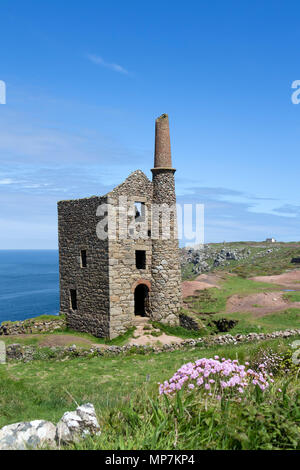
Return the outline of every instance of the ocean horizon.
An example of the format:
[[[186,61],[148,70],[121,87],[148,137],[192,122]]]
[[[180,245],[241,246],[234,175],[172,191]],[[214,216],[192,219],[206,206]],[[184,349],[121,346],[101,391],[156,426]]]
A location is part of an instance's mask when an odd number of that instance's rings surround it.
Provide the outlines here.
[[[59,313],[59,273],[58,250],[17,250],[0,250],[0,324],[4,321],[17,321],[35,317],[46,314],[52,314],[54,315]]]

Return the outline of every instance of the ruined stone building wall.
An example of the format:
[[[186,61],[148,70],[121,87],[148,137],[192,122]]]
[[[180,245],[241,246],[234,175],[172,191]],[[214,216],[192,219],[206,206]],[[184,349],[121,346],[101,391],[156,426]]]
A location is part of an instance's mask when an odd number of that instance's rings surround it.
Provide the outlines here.
[[[149,180],[141,171],[136,171],[126,179],[126,181],[108,194],[108,201],[116,207],[119,203],[119,197],[126,197],[127,203],[125,210],[133,213],[127,218],[128,230],[132,231],[121,240],[119,236],[124,234],[124,227],[120,227],[122,221],[118,220],[116,235],[116,240],[109,239],[109,271],[110,315],[110,338],[115,337],[123,333],[131,326],[135,316],[134,307],[134,295],[135,287],[140,283],[146,284],[151,290],[151,278],[152,244],[151,237],[148,232],[151,228],[152,183]],[[134,212],[134,202],[145,203],[145,216],[144,221],[135,221]],[[142,250],[146,252],[146,262],[145,269],[138,269],[136,266],[136,259],[135,254],[136,250]]]
[[[67,323],[70,328],[78,331],[87,332],[99,337],[109,336],[109,280],[108,257],[108,240],[99,240],[96,233],[96,229],[99,219],[96,214],[98,206],[106,201],[106,197],[93,197],[85,199],[58,202],[59,253],[60,271],[60,312],[66,315]],[[71,305],[70,288],[77,291],[77,310],[72,310]],[[86,250],[87,260],[87,267],[81,267],[81,250]]]

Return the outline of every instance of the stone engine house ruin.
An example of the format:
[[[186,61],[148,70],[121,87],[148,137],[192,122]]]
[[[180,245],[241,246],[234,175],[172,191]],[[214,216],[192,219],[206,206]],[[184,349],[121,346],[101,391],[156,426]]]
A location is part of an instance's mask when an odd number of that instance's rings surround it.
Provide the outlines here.
[[[156,120],[155,137],[155,156],[152,183],[142,171],[138,170],[129,175],[125,181],[106,195],[58,202],[59,255],[60,265],[60,313],[65,314],[69,328],[96,336],[113,338],[125,332],[134,322],[136,315],[149,317],[153,320],[171,324],[178,324],[178,317],[181,304],[181,275],[177,232],[176,203],[174,175],[175,171],[172,166],[168,115],[164,114]],[[107,223],[105,237],[101,231],[105,215]]]

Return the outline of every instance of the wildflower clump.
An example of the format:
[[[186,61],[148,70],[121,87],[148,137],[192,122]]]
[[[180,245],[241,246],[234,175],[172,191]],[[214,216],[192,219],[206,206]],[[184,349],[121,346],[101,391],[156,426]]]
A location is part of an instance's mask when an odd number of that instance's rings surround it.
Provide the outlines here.
[[[272,373],[275,374],[280,370],[282,362],[282,356],[279,352],[271,350],[273,349],[271,348],[267,348],[269,349],[264,349],[259,351],[257,357],[252,359],[251,364],[254,369],[258,368],[260,364],[264,364],[264,370]]]
[[[249,387],[257,386],[263,391],[268,388],[273,379],[266,372],[263,364],[259,364],[258,371],[252,370],[247,362],[243,365],[239,364],[238,360],[224,359],[226,358],[219,359],[218,355],[212,359],[202,358],[193,362],[188,363],[182,366],[169,380],[159,384],[159,394],[171,395],[183,389],[188,391],[192,391],[196,389],[203,391],[204,395],[221,399],[223,395],[242,394]]]
[[[262,363],[264,367],[264,370],[269,373],[271,372],[275,375],[281,374],[282,375],[295,375],[299,374],[300,369],[298,363],[293,362],[293,357],[294,351],[290,348],[284,351],[279,352],[271,350],[273,348],[269,348],[264,350],[260,350],[255,358],[252,359],[251,363],[252,367],[256,370]]]

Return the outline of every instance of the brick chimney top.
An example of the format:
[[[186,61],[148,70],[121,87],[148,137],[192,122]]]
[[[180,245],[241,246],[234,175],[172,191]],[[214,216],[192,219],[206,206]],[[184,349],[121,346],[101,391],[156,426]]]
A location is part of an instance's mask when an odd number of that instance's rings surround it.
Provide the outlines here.
[[[169,123],[168,114],[163,114],[156,119],[155,134],[155,151],[154,168],[165,168],[172,169],[171,150],[170,140]]]

